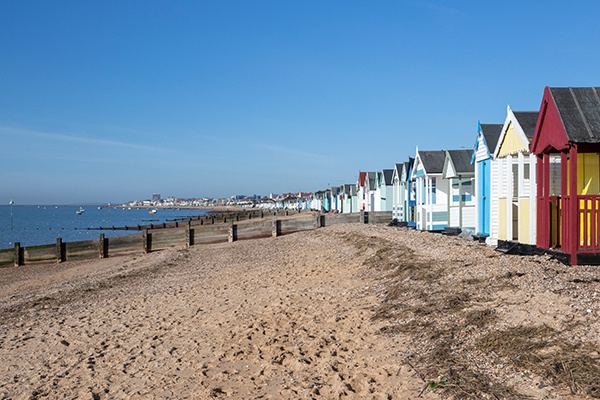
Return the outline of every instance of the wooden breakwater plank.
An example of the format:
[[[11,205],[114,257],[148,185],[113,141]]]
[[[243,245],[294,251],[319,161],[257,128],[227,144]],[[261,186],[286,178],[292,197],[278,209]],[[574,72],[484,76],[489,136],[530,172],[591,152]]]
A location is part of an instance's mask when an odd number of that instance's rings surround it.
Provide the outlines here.
[[[4,249],[0,250],[0,266],[13,266],[14,264],[14,249],[12,248],[7,248],[9,249]]]
[[[65,253],[63,256],[66,260],[83,259],[88,259],[99,258],[98,244],[98,240],[96,238],[95,240],[77,241],[64,243],[65,249]]]
[[[288,233],[294,231],[307,230],[315,228],[316,221],[315,217],[312,215],[307,217],[303,218],[280,219],[280,228],[282,233]]]
[[[23,261],[25,264],[41,262],[57,262],[56,253],[56,244],[48,244],[46,245],[29,246],[23,248]]]
[[[143,249],[142,234],[136,234],[124,236],[113,237],[106,240],[106,248],[105,250],[108,256],[111,257],[119,255],[138,254],[143,253]]]
[[[151,232],[151,251],[155,251],[177,246],[186,246],[186,231],[183,229],[172,229],[170,230],[159,230]]]
[[[239,224],[237,226],[237,240],[244,240],[256,238],[271,237],[272,235],[272,221],[259,220],[254,222]]]
[[[355,223],[359,223],[360,217],[360,213],[348,213],[344,214],[327,214],[323,216],[323,226],[330,226],[338,224]]]
[[[372,212],[368,212],[368,223],[373,224],[386,224],[392,221],[393,218],[392,211],[374,211],[376,212],[370,211]]]
[[[219,243],[228,241],[229,233],[229,229],[228,225],[220,224],[222,225],[211,225],[205,226],[201,229],[195,228],[193,230],[193,240],[194,244],[209,243]]]

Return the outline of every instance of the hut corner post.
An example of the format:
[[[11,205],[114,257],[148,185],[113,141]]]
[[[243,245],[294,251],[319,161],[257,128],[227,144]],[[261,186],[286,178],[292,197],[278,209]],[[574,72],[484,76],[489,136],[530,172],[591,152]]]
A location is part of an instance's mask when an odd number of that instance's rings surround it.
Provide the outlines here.
[[[569,208],[566,213],[570,215],[568,223],[569,224],[568,228],[570,232],[569,244],[569,248],[571,256],[571,265],[577,265],[577,251],[579,247],[579,204],[577,188],[577,170],[578,148],[577,144],[573,143],[570,149],[569,159],[570,157],[569,170],[570,177],[569,184],[570,186],[569,191],[570,199]]]

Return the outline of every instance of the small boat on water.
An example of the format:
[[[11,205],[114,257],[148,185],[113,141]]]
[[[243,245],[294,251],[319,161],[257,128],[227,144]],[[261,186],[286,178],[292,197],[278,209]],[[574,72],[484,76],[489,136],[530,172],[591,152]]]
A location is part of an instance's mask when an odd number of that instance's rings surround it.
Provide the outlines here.
[[[80,209],[76,211],[76,214],[79,215],[83,214],[85,211],[81,206]]]
[[[156,209],[152,209],[148,212],[151,214],[156,214],[157,212],[157,210]]]

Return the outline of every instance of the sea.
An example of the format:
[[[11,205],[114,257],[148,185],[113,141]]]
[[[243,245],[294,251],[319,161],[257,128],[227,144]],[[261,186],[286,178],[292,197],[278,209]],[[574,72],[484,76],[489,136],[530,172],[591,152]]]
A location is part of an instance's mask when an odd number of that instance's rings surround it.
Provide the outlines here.
[[[17,241],[23,247],[56,243],[56,238],[62,238],[63,242],[97,239],[100,233],[104,233],[106,238],[141,233],[137,231],[89,230],[86,228],[133,226],[171,222],[175,219],[188,217],[206,215],[209,211],[203,210],[177,209],[157,209],[157,214],[150,214],[148,209],[142,208],[113,208],[94,206],[81,206],[84,212],[80,215],[76,214],[80,206],[31,205],[1,205],[0,210],[0,249],[12,248]]]

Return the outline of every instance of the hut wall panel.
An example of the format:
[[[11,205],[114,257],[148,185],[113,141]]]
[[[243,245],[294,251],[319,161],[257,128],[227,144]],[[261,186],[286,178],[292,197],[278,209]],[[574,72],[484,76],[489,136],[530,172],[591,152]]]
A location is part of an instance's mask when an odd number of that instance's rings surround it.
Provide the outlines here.
[[[477,216],[476,211],[476,207],[474,206],[464,206],[463,209],[463,214],[462,216],[463,220],[463,224],[462,228],[464,229],[473,230],[475,229]]]
[[[131,254],[139,254],[143,252],[143,243],[142,234],[136,234],[132,235],[108,238],[108,256],[124,255]]]
[[[69,242],[65,243],[66,251],[66,260],[82,259],[99,258],[98,247],[98,240],[88,240],[84,241]]]
[[[23,249],[23,262],[26,263],[56,261],[56,244],[47,244],[49,245],[30,246]]]
[[[484,141],[483,136],[484,135],[479,135],[478,140],[476,151],[475,155],[476,161],[481,161],[486,159],[489,158],[488,148],[487,147]],[[489,149],[490,152],[492,152],[496,149]]]

